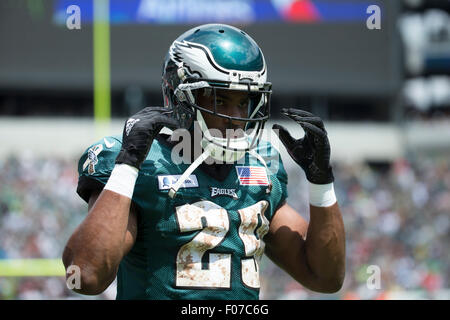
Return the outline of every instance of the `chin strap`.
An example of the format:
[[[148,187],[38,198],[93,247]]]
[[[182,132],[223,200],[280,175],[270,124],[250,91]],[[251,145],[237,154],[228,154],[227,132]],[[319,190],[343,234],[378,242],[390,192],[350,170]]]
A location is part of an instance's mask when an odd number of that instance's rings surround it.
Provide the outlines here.
[[[174,199],[178,190],[184,182],[193,172],[196,169],[209,157],[213,149],[211,144],[206,147],[204,152],[193,162],[177,181],[171,188],[168,193],[169,197]],[[256,158],[264,165],[269,182],[269,184],[266,190],[266,193],[270,193],[272,189],[272,184],[268,168],[266,163],[262,156],[257,153],[252,149],[247,151],[248,153]]]
[[[195,169],[196,169],[210,156],[211,150],[212,148],[208,145],[205,149],[205,150],[188,168],[177,181],[171,188],[168,193],[169,197],[173,199],[175,196],[177,192],[180,187],[184,182],[192,173]]]

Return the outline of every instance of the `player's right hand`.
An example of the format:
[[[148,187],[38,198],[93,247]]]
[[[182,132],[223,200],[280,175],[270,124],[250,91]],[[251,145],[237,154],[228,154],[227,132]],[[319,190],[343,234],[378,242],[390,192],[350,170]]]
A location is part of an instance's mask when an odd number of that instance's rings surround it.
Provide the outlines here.
[[[126,121],[123,132],[122,143],[122,147],[115,161],[118,165],[120,163],[127,164],[139,169],[142,163],[146,158],[153,140],[164,126],[173,129],[179,128],[179,124],[178,121],[170,116],[173,111],[166,107],[147,107],[142,110],[131,117]]]

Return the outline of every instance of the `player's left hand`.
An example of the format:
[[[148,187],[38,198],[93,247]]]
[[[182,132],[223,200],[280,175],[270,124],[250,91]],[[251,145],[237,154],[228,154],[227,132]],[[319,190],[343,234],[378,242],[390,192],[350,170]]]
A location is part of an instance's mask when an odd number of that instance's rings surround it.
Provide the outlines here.
[[[295,121],[302,127],[305,132],[304,138],[295,140],[283,126],[276,124],[272,127],[275,131],[294,161],[301,166],[304,171],[309,182],[316,184],[327,184],[333,182],[334,178],[330,162],[330,155],[331,151],[329,142],[325,128],[322,119],[309,112],[293,108],[282,108],[282,114]]]

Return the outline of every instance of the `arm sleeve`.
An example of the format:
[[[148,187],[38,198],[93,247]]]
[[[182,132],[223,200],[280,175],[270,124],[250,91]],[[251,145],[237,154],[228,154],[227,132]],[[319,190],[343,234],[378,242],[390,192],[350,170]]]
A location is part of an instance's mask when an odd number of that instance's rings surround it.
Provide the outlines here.
[[[101,191],[107,182],[112,171],[115,165],[115,159],[121,148],[121,141],[115,137],[107,137],[95,143],[85,150],[78,162],[78,172],[79,176],[77,190],[78,195],[85,201],[88,202],[91,194],[96,191]]]

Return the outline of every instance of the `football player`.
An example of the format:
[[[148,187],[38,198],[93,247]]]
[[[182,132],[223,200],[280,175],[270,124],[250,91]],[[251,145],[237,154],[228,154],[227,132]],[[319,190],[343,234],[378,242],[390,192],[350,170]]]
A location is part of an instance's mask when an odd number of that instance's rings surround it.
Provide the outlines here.
[[[64,250],[63,261],[66,267],[77,265],[81,272],[81,285],[75,292],[91,295],[100,294],[117,278],[117,299],[259,299],[259,262],[263,253],[305,287],[318,292],[332,293],[341,289],[345,271],[345,242],[343,222],[333,188],[334,179],[330,162],[330,146],[322,120],[307,112],[296,109],[282,109],[283,114],[298,123],[306,133],[302,139],[294,139],[282,125],[273,127],[294,161],[305,171],[310,187],[310,224],[287,204],[287,177],[278,152],[270,142],[259,139],[270,112],[271,85],[267,80],[267,66],[261,49],[247,33],[234,27],[221,24],[209,24],[196,27],[184,33],[172,43],[163,66],[162,85],[164,107],[147,107],[127,120],[122,135],[106,137],[89,147],[79,161],[79,180],[77,192],[88,204],[88,215],[73,233]],[[189,161],[175,161],[173,151],[178,142],[174,138],[176,129],[190,133],[191,148],[183,150],[183,157]],[[162,126],[174,130],[172,135],[160,133]]]

